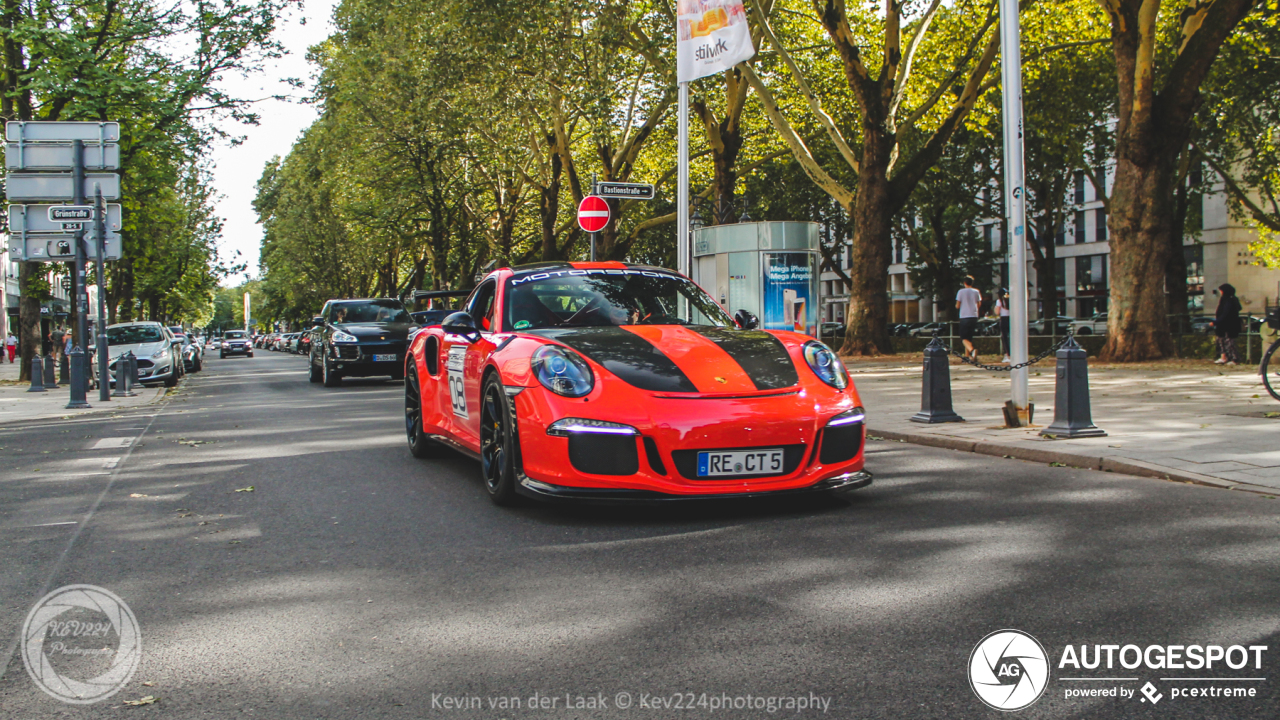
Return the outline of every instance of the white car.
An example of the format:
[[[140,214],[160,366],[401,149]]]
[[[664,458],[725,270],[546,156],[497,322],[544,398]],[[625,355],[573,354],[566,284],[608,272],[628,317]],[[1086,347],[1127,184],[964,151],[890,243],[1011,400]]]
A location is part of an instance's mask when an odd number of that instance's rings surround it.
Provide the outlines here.
[[[182,344],[169,329],[157,322],[135,322],[109,325],[106,332],[109,349],[109,369],[114,379],[117,361],[125,352],[132,352],[137,359],[138,377],[140,384],[151,384],[163,382],[166,387],[173,387],[184,372],[181,351]]]
[[[1090,318],[1079,320],[1070,325],[1075,335],[1083,335],[1106,334],[1107,330],[1107,321],[1108,317],[1107,312],[1100,312],[1095,314]]]

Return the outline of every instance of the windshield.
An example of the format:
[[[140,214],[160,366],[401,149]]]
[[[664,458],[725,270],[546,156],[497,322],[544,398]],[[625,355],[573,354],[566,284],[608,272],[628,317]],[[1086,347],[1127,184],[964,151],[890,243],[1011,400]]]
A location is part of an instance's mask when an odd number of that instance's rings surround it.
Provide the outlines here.
[[[241,339],[245,338],[245,331],[228,331],[224,333],[224,340]]]
[[[650,270],[628,269],[576,271],[572,276],[564,272],[538,273],[509,280],[505,324],[509,329],[520,330],[556,327],[643,325],[702,325],[732,327],[734,323],[721,308],[697,286],[684,278]]]
[[[412,319],[399,301],[388,299],[333,303],[330,309],[328,321],[332,323],[410,323]]]
[[[122,345],[160,342],[164,339],[159,328],[155,326],[129,326],[127,327],[110,327],[107,331],[108,345]]]

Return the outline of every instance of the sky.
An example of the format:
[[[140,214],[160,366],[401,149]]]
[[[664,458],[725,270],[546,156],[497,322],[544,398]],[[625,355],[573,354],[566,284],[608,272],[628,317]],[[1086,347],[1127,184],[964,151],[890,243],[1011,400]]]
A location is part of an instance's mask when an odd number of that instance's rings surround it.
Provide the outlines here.
[[[224,260],[248,263],[246,273],[224,280],[225,285],[237,285],[244,277],[258,277],[258,260],[262,229],[252,208],[256,184],[266,162],[276,155],[285,156],[301,132],[318,116],[315,106],[294,102],[266,100],[254,105],[261,118],[258,126],[246,126],[227,121],[222,126],[229,134],[246,138],[242,144],[232,147],[224,142],[212,154],[214,187],[222,197],[216,211],[224,221],[221,254]],[[325,39],[334,30],[330,20],[336,0],[306,0],[303,10],[291,12],[279,25],[276,35],[288,51],[287,55],[266,68],[265,72],[247,78],[227,77],[221,86],[233,96],[260,98],[279,94],[300,100],[308,92],[290,87],[282,79],[293,77],[305,79],[309,90],[315,67],[305,60],[307,49]]]

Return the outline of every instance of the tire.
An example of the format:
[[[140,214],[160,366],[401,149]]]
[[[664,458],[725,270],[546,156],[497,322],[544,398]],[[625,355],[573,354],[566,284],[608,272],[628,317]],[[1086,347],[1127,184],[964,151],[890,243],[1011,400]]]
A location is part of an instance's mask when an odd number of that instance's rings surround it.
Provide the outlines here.
[[[247,355],[248,358],[250,358],[254,357],[254,354],[252,352],[248,352]]]
[[[225,359],[226,357],[226,356],[225,352],[220,352],[220,356],[219,354],[220,359]]]
[[[322,374],[313,361],[309,359],[309,381],[312,383],[320,383],[322,380]]]
[[[171,372],[169,377],[164,380],[163,383],[164,387],[169,388],[175,387],[178,382],[178,376],[176,372]]]
[[[322,382],[324,387],[331,388],[335,388],[341,386],[341,376],[336,369],[331,369],[330,363],[322,359]]]
[[[520,497],[516,491],[516,479],[519,460],[518,436],[515,430],[515,415],[505,391],[496,374],[492,374],[486,379],[481,396],[480,440],[482,479],[493,503],[500,506],[511,506],[519,503]]]
[[[197,357],[194,364],[193,372],[200,372],[202,369],[202,357]]]
[[[1277,356],[1277,350],[1280,346],[1280,341],[1276,341],[1269,347],[1260,364],[1259,369],[1264,385],[1271,396],[1280,402],[1280,356]]]
[[[1093,333],[1091,329],[1087,327],[1081,327],[1074,333],[1077,335],[1082,335],[1080,336],[1088,335],[1092,335]]]
[[[415,369],[409,368],[405,383],[405,413],[406,433],[410,451],[414,458],[427,459],[437,457],[441,454],[442,446],[426,436],[422,424],[422,409],[420,393],[420,382]],[[412,364],[412,356],[408,361]]]

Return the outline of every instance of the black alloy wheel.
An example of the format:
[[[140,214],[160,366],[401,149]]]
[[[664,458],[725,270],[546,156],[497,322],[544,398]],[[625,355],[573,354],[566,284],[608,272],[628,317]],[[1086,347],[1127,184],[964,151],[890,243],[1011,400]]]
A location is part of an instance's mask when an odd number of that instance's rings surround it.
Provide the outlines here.
[[[420,383],[416,370],[413,366],[413,359],[411,355],[407,363],[405,385],[405,420],[407,440],[412,454],[415,458],[424,459],[438,457],[441,446],[427,437],[423,429],[422,418],[423,418],[420,389]]]
[[[312,383],[318,383],[322,381],[322,372],[316,367],[314,353],[309,358],[309,381]],[[324,362],[322,358],[320,362]]]
[[[486,380],[481,402],[480,435],[481,462],[484,481],[491,500],[500,507],[517,504],[519,497],[516,492],[517,441],[515,435],[514,420],[504,388],[495,373]]]

